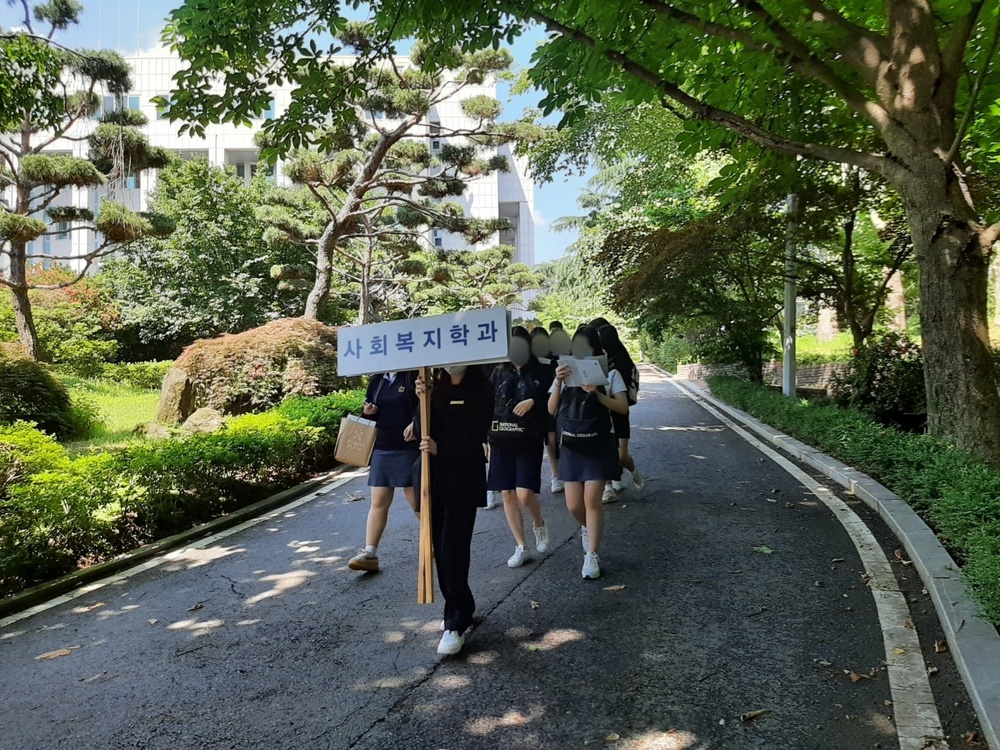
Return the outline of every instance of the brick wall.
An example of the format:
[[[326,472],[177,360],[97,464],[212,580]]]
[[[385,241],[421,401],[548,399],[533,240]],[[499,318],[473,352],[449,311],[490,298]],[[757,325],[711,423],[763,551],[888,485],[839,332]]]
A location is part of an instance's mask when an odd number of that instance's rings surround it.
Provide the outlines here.
[[[835,373],[841,372],[847,367],[846,363],[829,363],[816,365],[799,365],[796,374],[797,387],[803,388],[826,389]],[[738,377],[745,377],[746,373],[744,368],[732,365],[714,366],[699,364],[678,365],[677,375],[679,378],[696,380],[718,375]],[[773,361],[766,364],[764,368],[764,382],[771,385],[781,385],[783,368],[781,362]]]

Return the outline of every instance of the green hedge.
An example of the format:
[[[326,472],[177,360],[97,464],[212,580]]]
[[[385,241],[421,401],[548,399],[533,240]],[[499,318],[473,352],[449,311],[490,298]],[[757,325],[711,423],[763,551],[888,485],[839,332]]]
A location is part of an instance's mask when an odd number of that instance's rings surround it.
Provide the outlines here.
[[[24,422],[0,429],[0,450],[17,469],[17,478],[0,488],[0,597],[167,536],[260,500],[331,466],[336,434],[342,416],[361,409],[364,394],[350,391],[313,399],[292,399],[272,411],[231,418],[221,433],[146,443],[70,458],[62,447]]]
[[[768,388],[729,378],[712,378],[708,380],[715,395],[766,423],[803,441],[877,479],[914,508],[934,529],[945,545],[961,564],[970,589],[988,619],[1000,626],[1000,471],[994,470],[940,441],[923,434],[906,433],[885,427],[857,411],[819,402],[787,398]]]
[[[159,362],[112,363],[103,365],[102,377],[106,380],[130,385],[137,388],[149,390],[160,390],[164,379],[166,375],[173,365],[173,361],[161,361]]]

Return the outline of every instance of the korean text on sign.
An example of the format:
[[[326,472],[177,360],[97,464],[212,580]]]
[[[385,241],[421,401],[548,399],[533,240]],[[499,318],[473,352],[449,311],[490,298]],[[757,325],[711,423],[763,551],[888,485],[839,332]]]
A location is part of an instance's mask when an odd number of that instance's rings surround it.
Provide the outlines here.
[[[455,364],[472,364],[505,361],[508,355],[509,337],[509,316],[504,308],[489,308],[445,315],[342,328],[338,334],[338,375],[350,376]]]

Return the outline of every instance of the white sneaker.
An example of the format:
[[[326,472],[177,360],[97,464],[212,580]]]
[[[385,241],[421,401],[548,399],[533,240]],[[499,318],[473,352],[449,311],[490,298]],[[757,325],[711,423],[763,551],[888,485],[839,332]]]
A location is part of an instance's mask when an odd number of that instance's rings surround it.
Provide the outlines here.
[[[586,553],[582,570],[582,577],[586,579],[597,579],[601,576],[600,561],[597,553]]]
[[[443,655],[455,655],[459,653],[464,645],[464,636],[455,631],[445,631],[441,639],[437,648],[437,653]]]
[[[589,529],[585,526],[581,526],[581,540],[584,553],[587,554],[590,552],[589,545]]]
[[[349,561],[348,566],[350,570],[368,572],[379,572],[379,558],[366,550],[367,549],[363,549]]]
[[[494,491],[489,493],[488,491],[486,509],[491,510],[496,508],[503,504],[501,492]]]
[[[533,529],[536,541],[536,550],[539,554],[543,554],[548,551],[550,542],[547,526],[541,526]]]
[[[617,493],[622,493],[625,489],[625,485],[619,480],[613,481],[611,486],[613,490]]]
[[[641,492],[644,488],[646,483],[646,479],[641,475],[637,469],[631,472],[633,482],[636,490]]]
[[[606,486],[602,496],[602,504],[606,504],[605,505],[617,502],[618,499],[616,491],[614,490],[612,486]]]
[[[521,566],[530,559],[529,551],[524,547],[518,545],[515,549],[514,554],[508,559],[507,564],[509,568],[516,568]]]
[[[565,492],[565,487],[564,482],[554,477],[551,482],[551,490],[552,494],[559,494]]]

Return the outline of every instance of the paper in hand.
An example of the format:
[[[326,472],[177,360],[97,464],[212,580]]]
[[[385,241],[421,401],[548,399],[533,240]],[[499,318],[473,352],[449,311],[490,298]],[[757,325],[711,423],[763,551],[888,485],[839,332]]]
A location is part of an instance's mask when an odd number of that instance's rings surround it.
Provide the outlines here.
[[[578,359],[569,357],[561,357],[559,361],[560,366],[564,365],[570,368],[571,375],[565,384],[570,387],[579,387],[584,385],[595,386],[605,386],[609,384],[606,372],[599,358]]]

